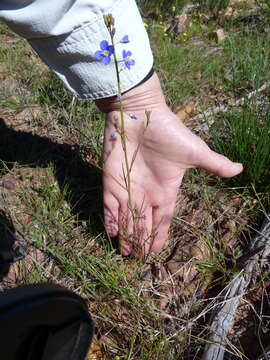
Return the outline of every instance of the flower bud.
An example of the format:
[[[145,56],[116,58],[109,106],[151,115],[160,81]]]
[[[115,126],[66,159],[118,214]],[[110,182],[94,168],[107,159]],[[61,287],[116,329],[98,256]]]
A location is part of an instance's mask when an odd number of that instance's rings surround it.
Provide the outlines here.
[[[110,28],[114,26],[114,16],[113,18],[112,14],[104,14],[103,16],[105,24],[108,27],[106,28]]]

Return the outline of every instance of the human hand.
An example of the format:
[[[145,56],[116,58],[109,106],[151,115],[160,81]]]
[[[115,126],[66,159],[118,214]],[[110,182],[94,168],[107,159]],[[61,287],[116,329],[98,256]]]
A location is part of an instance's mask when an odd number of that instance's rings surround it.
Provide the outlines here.
[[[123,177],[124,154],[118,132],[120,121],[119,102],[114,98],[98,100],[97,104],[101,110],[106,113],[106,118],[104,142],[104,173],[103,178],[105,226],[110,236],[119,236],[120,250],[125,255],[141,256],[151,252],[159,252],[165,245],[175,205],[178,190],[183,178],[186,169],[199,167],[221,177],[231,177],[240,173],[243,168],[241,164],[231,162],[228,158],[216,153],[209,148],[204,141],[192,133],[166,105],[157,75],[155,73],[148,81],[123,94],[122,98],[125,114],[125,131],[127,146],[127,154],[130,164],[136,152],[136,156],[131,171],[131,185],[132,209],[136,209],[138,222],[131,214],[128,205],[128,194]],[[138,230],[134,236],[133,220],[137,221]],[[149,122],[145,112],[149,112]]]

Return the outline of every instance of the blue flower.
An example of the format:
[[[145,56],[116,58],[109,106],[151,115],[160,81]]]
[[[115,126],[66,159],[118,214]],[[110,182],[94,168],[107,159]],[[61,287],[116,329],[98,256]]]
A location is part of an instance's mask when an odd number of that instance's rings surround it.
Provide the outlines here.
[[[95,58],[100,61],[105,65],[107,65],[109,64],[111,60],[111,56],[114,52],[114,47],[111,45],[109,45],[108,41],[104,40],[100,42],[100,48],[101,50],[96,51],[94,55]]]
[[[138,119],[136,115],[134,114],[129,114],[130,118],[136,120]]]
[[[110,135],[110,141],[115,141],[117,138],[117,136],[115,132],[112,132]]]
[[[122,43],[129,43],[130,41],[128,37],[128,35],[126,35],[119,41]]]
[[[124,63],[127,69],[128,68],[130,71],[130,67],[134,65],[135,65],[135,60],[134,60],[130,58],[132,54],[131,51],[127,51],[123,50],[122,54]]]

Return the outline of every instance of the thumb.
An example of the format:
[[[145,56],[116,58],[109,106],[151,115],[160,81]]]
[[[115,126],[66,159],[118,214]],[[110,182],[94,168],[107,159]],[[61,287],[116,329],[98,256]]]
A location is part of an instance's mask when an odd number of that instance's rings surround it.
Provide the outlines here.
[[[228,178],[232,177],[236,175],[237,175],[243,171],[243,165],[240,163],[233,162],[226,157],[213,151],[209,148],[207,149],[209,149],[207,153],[202,157],[200,162],[197,167],[203,168],[209,172],[221,177]]]

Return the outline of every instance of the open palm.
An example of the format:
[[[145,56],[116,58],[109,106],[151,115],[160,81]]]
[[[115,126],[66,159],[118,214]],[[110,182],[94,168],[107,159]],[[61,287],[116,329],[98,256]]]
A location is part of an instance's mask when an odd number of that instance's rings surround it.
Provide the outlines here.
[[[131,163],[130,182],[131,205],[129,205],[129,197],[125,181],[126,171],[125,155],[121,144],[120,131],[120,103],[117,97],[100,99],[96,101],[99,108],[106,113],[106,120],[104,142],[104,172],[103,176],[104,194],[104,209],[106,229],[111,236],[119,236],[121,252],[125,255],[141,256],[151,251],[159,252],[165,244],[177,197],[177,193],[185,172],[189,168],[199,167],[222,177],[230,177],[239,174],[243,168],[241,164],[232,162],[227,158],[213,151],[197,136],[192,133],[168,108],[157,76],[155,73],[151,78],[120,96],[125,113],[125,134],[129,167]]]
[[[165,104],[159,104],[151,107],[150,118],[148,125],[145,113],[142,109],[138,111],[133,109],[133,119],[125,113],[125,128],[129,165],[136,154],[131,171],[131,187],[132,209],[135,209],[136,236],[131,236],[135,229],[133,225],[134,211],[132,217],[128,204],[128,194],[124,180],[123,171],[125,162],[119,134],[117,130],[117,121],[119,124],[120,112],[112,111],[107,114],[104,143],[104,190],[105,224],[110,235],[119,236],[121,252],[125,255],[139,256],[140,248],[144,254],[150,251],[159,252],[165,244],[176,201],[177,193],[186,169],[197,167],[203,168],[219,176],[226,177],[234,176],[242,171],[242,165],[232,162],[225,157],[212,151],[201,139],[186,128],[183,124],[168,108]]]

